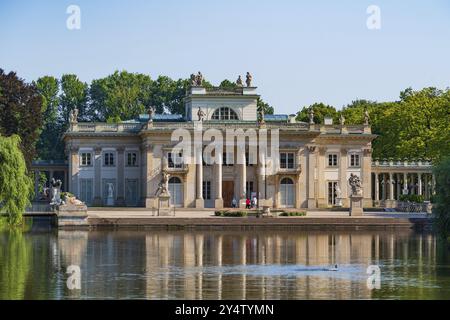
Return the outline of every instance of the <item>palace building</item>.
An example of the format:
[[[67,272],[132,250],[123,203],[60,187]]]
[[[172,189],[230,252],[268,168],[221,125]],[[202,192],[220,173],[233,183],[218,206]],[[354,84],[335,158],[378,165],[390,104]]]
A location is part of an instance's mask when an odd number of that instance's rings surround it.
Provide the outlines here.
[[[342,206],[349,207],[349,189],[348,180],[351,174],[359,175],[362,185],[364,207],[371,207],[399,197],[405,188],[418,194],[426,193],[427,198],[431,193],[429,186],[432,181],[430,167],[427,163],[411,166],[419,174],[415,180],[408,176],[404,163],[372,163],[372,142],[376,137],[371,131],[368,121],[360,125],[345,125],[343,118],[340,124],[333,124],[331,119],[326,119],[324,124],[315,124],[311,114],[309,123],[295,121],[295,115],[264,115],[257,112],[257,100],[259,96],[249,80],[246,86],[239,83],[234,90],[225,90],[217,87],[206,88],[195,82],[195,78],[184,99],[185,115],[149,113],[134,119],[117,123],[83,123],[72,117],[70,127],[64,137],[68,161],[63,189],[71,192],[90,206],[138,206],[156,209],[158,205],[157,194],[162,182],[162,173],[167,172],[166,188],[169,192],[171,206],[183,208],[230,208],[234,197],[242,208],[245,204],[245,199],[256,197],[259,205],[275,208],[327,208],[337,204],[337,197],[342,198]],[[173,149],[176,143],[170,139],[174,131],[178,129],[194,133],[200,122],[204,133],[210,129],[221,132],[231,129],[256,132],[278,130],[278,148],[274,167],[269,170],[259,157],[254,162],[249,145],[245,152],[230,152],[228,148],[218,157],[219,161],[211,164],[204,160],[185,164],[181,153]],[[421,182],[422,175],[427,178],[426,183]],[[212,142],[205,141],[203,148]],[[389,182],[384,185],[384,179]]]

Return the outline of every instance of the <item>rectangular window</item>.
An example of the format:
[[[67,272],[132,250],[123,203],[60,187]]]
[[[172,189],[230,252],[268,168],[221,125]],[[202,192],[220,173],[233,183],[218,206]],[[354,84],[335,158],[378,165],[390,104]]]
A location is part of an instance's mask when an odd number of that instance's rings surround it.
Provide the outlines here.
[[[253,181],[246,181],[246,197],[250,199],[252,194],[253,191],[254,193],[254,185]]]
[[[331,182],[328,182],[328,204],[331,205],[336,205],[336,190],[337,182],[335,181]]]
[[[360,155],[358,154],[351,154],[350,157],[350,167],[360,167]]]
[[[328,166],[331,167],[336,167],[338,164],[338,155],[336,154],[329,154],[328,157]]]
[[[91,153],[89,153],[83,152],[85,153],[81,153],[81,160],[80,165],[83,166],[91,166],[92,164],[92,162],[91,157],[92,157]]]
[[[209,181],[203,181],[203,199],[206,200],[210,200],[211,198],[211,182]]]
[[[115,161],[114,157],[114,153],[112,152],[105,152],[104,155],[104,166],[114,166],[114,161]]]
[[[232,158],[233,154],[231,153],[226,152],[224,153],[223,154],[223,159],[222,157],[223,165],[226,166],[233,166],[233,165],[234,162]]]
[[[183,162],[182,152],[177,153],[169,152],[168,155],[168,167],[171,168],[182,168]]]
[[[138,160],[137,153],[135,152],[128,152],[127,155],[127,166],[131,167],[135,167],[138,166],[137,158]]]
[[[284,153],[280,153],[280,168],[285,169],[294,169],[294,153],[292,152],[282,152]]]

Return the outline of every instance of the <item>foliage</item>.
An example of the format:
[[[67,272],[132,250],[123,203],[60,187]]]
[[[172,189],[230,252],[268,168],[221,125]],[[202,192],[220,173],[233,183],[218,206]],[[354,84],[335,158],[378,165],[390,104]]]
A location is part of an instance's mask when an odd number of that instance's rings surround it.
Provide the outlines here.
[[[264,112],[264,114],[274,114],[274,108],[267,103],[265,102],[260,98],[258,98],[257,101],[257,110],[260,111],[262,109]]]
[[[314,122],[317,123],[324,124],[324,116],[329,116],[333,118],[333,123],[338,123],[339,119],[338,113],[334,107],[329,105],[326,105],[322,103],[315,103],[312,105],[307,107],[303,107],[297,114],[296,121],[309,122],[309,111],[311,107],[314,112]]]
[[[285,211],[281,213],[280,212],[279,216],[306,216],[306,212],[302,211],[298,212]]]
[[[43,159],[62,159],[63,150],[64,146],[61,140],[62,130],[61,122],[58,119],[58,111],[60,99],[59,96],[59,80],[51,76],[44,76],[35,81],[34,84],[42,98],[42,114],[43,118],[42,133],[41,133],[37,144],[38,158]]]
[[[446,157],[436,166],[434,168],[433,172],[436,177],[436,188],[435,203],[433,207],[433,212],[435,216],[435,222],[438,230],[441,235],[446,238],[450,236],[450,157]]]
[[[417,203],[423,203],[424,201],[424,196],[422,195],[413,194],[409,194],[407,195],[400,195],[399,200],[401,201],[405,201]]]
[[[9,137],[4,137],[0,136],[0,203],[1,205],[0,212],[7,213],[9,225],[18,225],[22,224],[22,215],[26,208],[30,203],[29,199],[33,193],[33,184],[31,179],[27,174],[27,170],[25,160],[20,149],[20,137],[16,135]]]
[[[8,137],[15,134],[21,137],[21,142],[20,147],[25,157],[26,165],[29,168],[36,153],[36,143],[39,138],[42,126],[42,99],[34,85],[25,83],[24,80],[17,77],[16,73],[12,72],[7,74],[0,68],[0,134]]]
[[[215,211],[215,216],[230,217],[247,217],[247,212],[245,211],[236,211],[218,210],[220,211]]]

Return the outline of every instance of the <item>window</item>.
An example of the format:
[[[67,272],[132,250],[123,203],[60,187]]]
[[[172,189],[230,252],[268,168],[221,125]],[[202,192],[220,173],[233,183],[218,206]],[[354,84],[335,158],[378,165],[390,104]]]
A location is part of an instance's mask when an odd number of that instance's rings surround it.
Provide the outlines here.
[[[238,117],[235,111],[230,108],[226,107],[222,107],[215,110],[211,118],[213,120],[238,120]]]
[[[168,154],[168,167],[171,168],[182,168],[183,163],[183,159],[182,154],[181,152],[176,153],[170,152]]]
[[[112,152],[108,152],[104,153],[104,166],[114,166],[114,153]]]
[[[182,188],[183,186],[181,181],[180,178],[176,177],[171,177],[169,180],[168,184],[170,196],[170,203],[171,205],[179,207],[183,205],[183,192]]]
[[[360,167],[360,155],[358,154],[351,154],[350,157],[350,166],[353,167]]]
[[[331,205],[336,205],[336,192],[337,182],[333,181],[334,182],[328,182],[328,204]]]
[[[92,203],[93,187],[93,179],[80,179],[80,199],[88,205],[91,205]]]
[[[293,169],[294,167],[294,153],[288,152],[290,153],[282,152],[284,153],[280,153],[280,168],[285,169]]]
[[[253,181],[246,181],[246,198],[250,198],[251,200],[252,192],[254,192],[254,185]]]
[[[233,166],[234,161],[233,160],[233,154],[231,153],[226,152],[224,153],[223,154],[223,159],[222,157],[223,163],[223,165],[226,166]]]
[[[132,167],[136,167],[138,165],[137,158],[137,153],[135,152],[128,152],[127,155],[127,166]]]
[[[91,157],[92,157],[91,153],[83,152],[85,153],[81,153],[81,166],[91,166],[92,164]]]
[[[293,207],[295,202],[294,197],[295,187],[293,181],[289,178],[283,178],[280,183],[280,196],[281,206],[284,207]]]
[[[203,181],[203,190],[202,188],[203,199],[208,200],[212,199],[211,198],[211,182],[209,181]]]
[[[336,154],[329,154],[328,157],[328,166],[331,167],[336,167],[338,164],[338,155]]]

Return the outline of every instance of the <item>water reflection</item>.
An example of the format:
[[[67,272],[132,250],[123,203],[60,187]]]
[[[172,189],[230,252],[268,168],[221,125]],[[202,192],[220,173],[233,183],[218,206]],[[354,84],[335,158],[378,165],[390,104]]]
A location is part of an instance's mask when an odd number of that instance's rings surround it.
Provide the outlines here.
[[[416,234],[408,231],[400,232],[309,232],[305,231],[247,232],[224,231],[220,232],[148,231],[61,231],[41,232],[22,235],[0,234],[0,299],[87,298],[188,299],[360,299],[383,298],[450,298],[450,281],[447,254],[437,258],[437,243],[433,234]],[[374,291],[368,290],[366,268],[372,264],[380,265],[382,273],[382,289]],[[65,271],[69,265],[79,265],[82,273],[81,290],[69,290],[66,285],[67,275]],[[337,271],[322,270],[336,264],[340,267]]]

